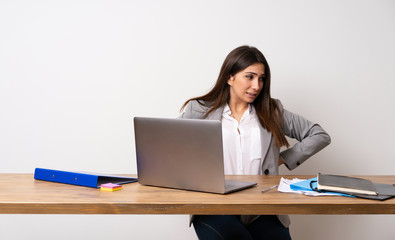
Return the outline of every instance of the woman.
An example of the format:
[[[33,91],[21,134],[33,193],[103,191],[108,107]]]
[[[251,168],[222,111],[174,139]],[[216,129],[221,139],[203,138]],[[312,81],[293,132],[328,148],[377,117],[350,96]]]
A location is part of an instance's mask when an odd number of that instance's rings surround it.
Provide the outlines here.
[[[230,51],[223,64],[217,82],[211,91],[205,95],[190,99],[183,104],[181,118],[204,119],[216,119],[222,122],[225,174],[235,175],[240,174],[253,175],[258,174],[277,175],[279,171],[279,165],[285,164],[288,169],[292,170],[330,143],[330,137],[320,126],[284,109],[279,100],[272,99],[270,93],[270,68],[263,54],[256,47],[242,46]],[[291,239],[288,227],[290,223],[288,216],[273,216],[267,215],[263,216],[231,215],[195,215],[191,220],[199,239]],[[297,139],[298,143],[284,151],[280,152],[280,147],[285,146],[289,148],[289,144],[285,136]]]

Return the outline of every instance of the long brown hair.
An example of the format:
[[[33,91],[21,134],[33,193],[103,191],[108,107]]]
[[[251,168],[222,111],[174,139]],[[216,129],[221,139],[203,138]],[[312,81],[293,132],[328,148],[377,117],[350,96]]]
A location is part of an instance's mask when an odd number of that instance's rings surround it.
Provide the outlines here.
[[[257,48],[249,46],[241,46],[229,52],[222,66],[217,80],[213,88],[206,94],[202,96],[189,99],[184,104],[181,109],[181,112],[189,102],[196,99],[200,104],[209,108],[209,110],[203,117],[203,118],[215,110],[229,102],[230,96],[230,87],[227,82],[230,76],[233,76],[251,65],[257,63],[262,63],[264,66],[264,82],[262,90],[253,103],[260,122],[265,129],[273,134],[276,145],[280,147],[284,145],[288,147],[289,144],[284,134],[282,126],[283,119],[278,105],[275,100],[272,99],[270,93],[270,83],[271,75],[269,66],[264,56]]]

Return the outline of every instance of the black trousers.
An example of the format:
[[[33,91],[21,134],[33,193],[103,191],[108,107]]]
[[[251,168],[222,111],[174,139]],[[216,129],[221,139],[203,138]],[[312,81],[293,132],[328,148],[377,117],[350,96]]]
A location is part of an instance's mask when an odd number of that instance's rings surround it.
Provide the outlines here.
[[[288,229],[282,225],[276,216],[272,215],[263,215],[247,226],[242,223],[239,215],[194,215],[193,225],[197,235],[200,240],[259,240],[292,240]]]

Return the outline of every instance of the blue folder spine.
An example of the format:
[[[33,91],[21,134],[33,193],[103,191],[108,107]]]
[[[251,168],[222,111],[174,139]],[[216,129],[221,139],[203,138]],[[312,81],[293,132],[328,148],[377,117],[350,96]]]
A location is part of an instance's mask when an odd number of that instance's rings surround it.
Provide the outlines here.
[[[95,175],[79,173],[63,171],[49,169],[37,168],[36,167],[34,175],[34,178],[38,180],[42,180],[60,183],[63,183],[76,185],[90,187],[97,188],[98,180],[99,175]]]

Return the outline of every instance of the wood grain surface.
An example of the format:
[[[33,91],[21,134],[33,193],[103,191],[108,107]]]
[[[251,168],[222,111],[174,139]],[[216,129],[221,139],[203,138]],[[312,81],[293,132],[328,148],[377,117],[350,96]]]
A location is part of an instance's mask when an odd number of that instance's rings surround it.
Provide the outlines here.
[[[226,176],[229,179],[259,183],[256,187],[225,195],[146,186],[136,183],[124,184],[122,191],[108,192],[97,189],[57,183],[35,180],[32,174],[15,174],[1,173],[0,178],[0,214],[7,214],[258,214],[395,214],[395,198],[384,201],[379,201],[336,196],[327,196],[313,197],[289,193],[281,193],[275,189],[261,194],[261,190],[279,183],[281,176]],[[395,175],[389,176],[359,176],[380,183],[395,183]],[[296,177],[306,179],[314,176],[299,176],[282,176],[289,179]],[[136,175],[126,175],[134,177]]]

